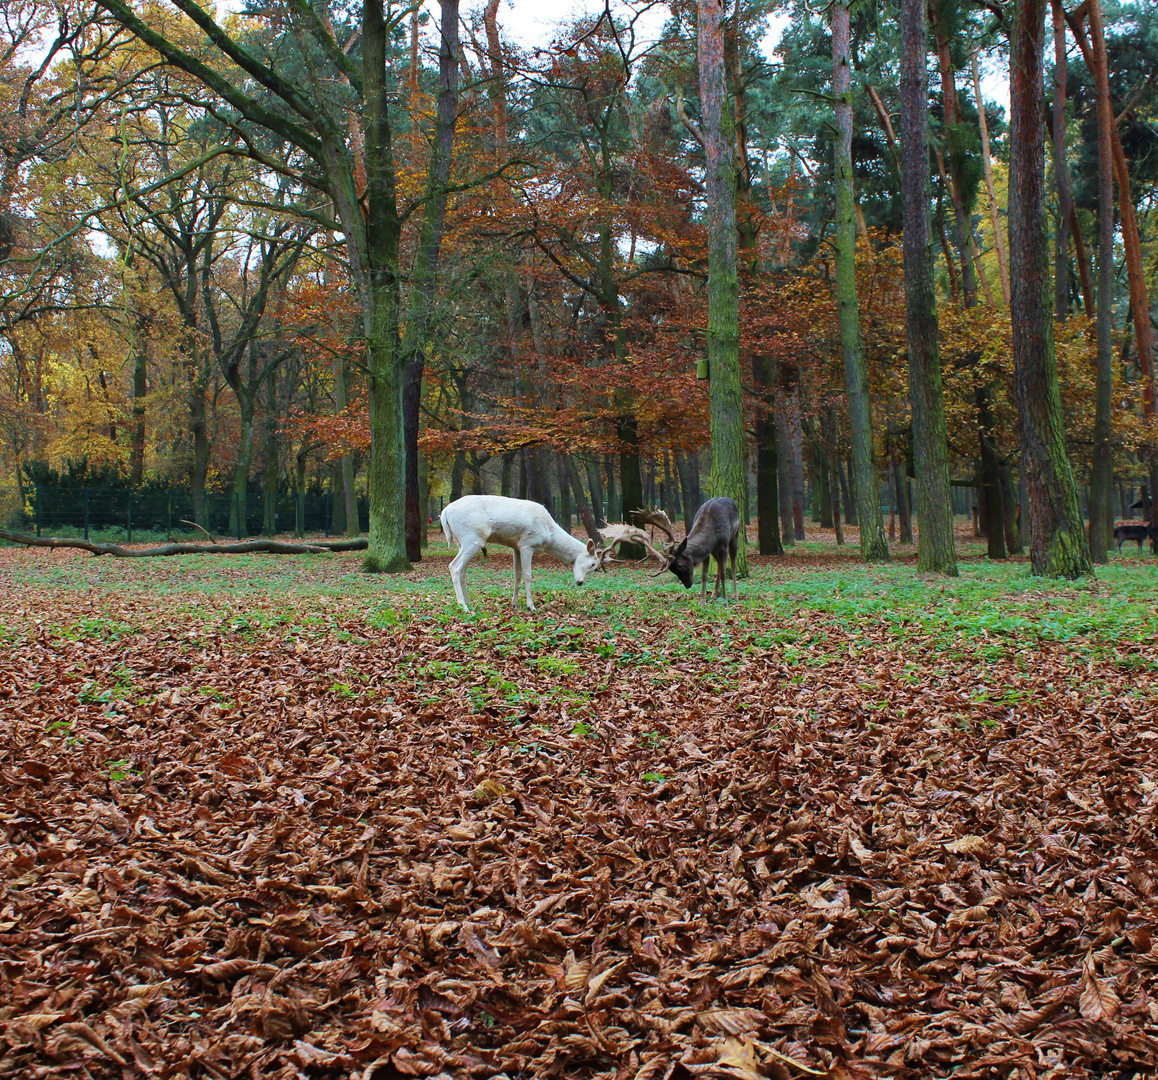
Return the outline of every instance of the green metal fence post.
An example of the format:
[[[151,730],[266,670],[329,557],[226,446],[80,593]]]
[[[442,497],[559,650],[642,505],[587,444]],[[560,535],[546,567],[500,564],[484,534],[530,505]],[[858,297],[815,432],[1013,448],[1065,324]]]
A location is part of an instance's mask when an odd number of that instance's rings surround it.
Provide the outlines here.
[[[89,541],[89,490],[86,486],[83,490],[84,518],[84,540]]]
[[[36,536],[41,537],[42,513],[42,490],[41,485],[35,484],[36,513]]]
[[[127,543],[132,543],[132,522],[133,500],[133,492],[129,489],[127,500]]]
[[[298,490],[296,498],[296,535],[303,536],[305,528],[305,515],[304,492]]]
[[[235,501],[237,509],[237,538],[239,541],[243,539],[244,520],[244,516],[246,508],[243,501],[243,497],[240,491],[235,494]]]
[[[171,539],[172,519],[172,492],[171,490],[167,492],[167,534]]]

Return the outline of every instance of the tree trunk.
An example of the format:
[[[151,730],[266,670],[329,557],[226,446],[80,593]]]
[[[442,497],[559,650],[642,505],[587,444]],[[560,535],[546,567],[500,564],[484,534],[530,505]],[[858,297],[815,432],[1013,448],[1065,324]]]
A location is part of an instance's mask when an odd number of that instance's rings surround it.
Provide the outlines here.
[[[844,462],[838,457],[836,461],[836,467],[844,510],[846,524],[850,526],[857,526],[857,521],[854,492],[849,482],[848,475]]]
[[[403,414],[406,461],[405,490],[405,540],[409,561],[420,561],[425,524],[420,515],[418,452],[419,412],[428,336],[437,281],[447,204],[447,186],[449,181],[458,108],[459,48],[459,0],[440,0],[440,41],[437,116],[427,180],[427,195],[416,255],[405,363]]]
[[[706,337],[710,380],[709,388],[712,461],[709,484],[711,495],[731,497],[743,514],[746,503],[747,485],[744,449],[743,402],[739,362],[739,291],[738,284],[735,162],[733,156],[735,117],[726,106],[727,92],[722,24],[723,0],[697,0],[698,51],[705,165],[706,222],[708,237],[708,325]],[[741,528],[735,566],[738,577],[747,577],[746,532]]]
[[[856,230],[853,211],[852,137],[853,131],[850,60],[849,55],[849,10],[844,0],[834,0],[831,10],[833,53],[833,87],[838,137],[835,142],[836,224],[836,286],[838,313],[852,436],[852,448],[857,490],[861,555],[867,561],[888,561],[889,554],[878,511],[874,512],[879,483],[873,444],[872,417],[867,374],[860,335],[855,262]]]
[[[332,491],[330,513],[329,533],[333,535],[341,535],[347,533],[347,503],[345,493],[345,478],[339,463],[335,463],[332,467]]]
[[[277,372],[275,368],[267,377],[266,396],[266,409],[264,439],[265,464],[263,488],[264,499],[263,530],[267,536],[274,536],[278,530],[278,525],[276,508],[280,468],[279,463],[278,427],[277,418]]]
[[[1072,199],[1066,152],[1066,121],[1067,67],[1065,22],[1060,0],[1051,0],[1055,68],[1052,129],[1054,174],[1058,201],[1054,266],[1054,302],[1055,318],[1064,322],[1069,310],[1069,228],[1072,204]]]
[[[145,401],[147,393],[147,349],[143,334],[144,328],[138,319],[136,347],[134,351],[133,386],[133,403],[132,410],[133,422],[130,458],[130,484],[135,487],[143,483],[146,440],[146,410]]]
[[[933,269],[928,240],[928,156],[927,32],[924,0],[902,0],[901,92],[903,249],[909,379],[918,538],[918,572],[957,575],[949,476],[947,438]]]
[[[194,522],[203,528],[208,526],[206,507],[205,489],[210,459],[210,447],[207,424],[207,388],[203,379],[195,375],[190,398],[190,424],[193,442],[193,462],[190,479],[191,494],[193,506]]]
[[[792,546],[796,543],[794,524],[793,507],[794,482],[792,430],[787,407],[787,394],[777,394],[774,400],[774,420],[776,431],[777,445],[780,451],[777,456],[781,544],[785,547]]]
[[[1119,217],[1129,286],[1131,308],[1134,313],[1135,338],[1142,375],[1143,414],[1147,419],[1155,416],[1155,391],[1152,358],[1152,330],[1138,223],[1131,192],[1128,164],[1115,121],[1110,127],[1110,136],[1115,178],[1118,186]],[[1092,3],[1080,5],[1090,14],[1092,32],[1096,17],[1098,30],[1097,37],[1092,46],[1075,14],[1066,16],[1090,72],[1108,69],[1100,4],[1096,7]],[[1158,455],[1153,447],[1147,449],[1151,485],[1158,483]]]
[[[778,519],[779,511],[778,455],[775,415],[775,400],[772,390],[771,361],[767,356],[754,355],[752,359],[753,378],[760,397],[755,416],[757,521],[759,554],[764,555],[784,555]]]
[[[466,458],[465,451],[458,450],[455,454],[451,472],[450,502],[452,502],[462,497],[463,482],[465,471]],[[525,480],[525,457],[524,455],[522,474]],[[520,498],[526,498],[525,490],[520,493]]]
[[[681,490],[681,499],[683,506],[683,515],[685,526],[685,533],[690,532],[696,511],[699,507],[694,505],[690,485],[689,469],[687,456],[681,453],[675,454],[676,462],[676,468]]]
[[[591,495],[592,512],[597,521],[602,520],[606,522],[608,510],[605,500],[603,486],[599,466],[598,459],[587,458],[585,462],[585,470]]]
[[[507,452],[502,455],[501,469],[500,492],[503,497],[510,497],[512,490],[512,474],[515,454],[511,452]]]
[[[1095,563],[1107,563],[1112,533],[1106,526],[1112,519],[1111,507],[1113,475],[1112,418],[1114,244],[1113,163],[1112,136],[1114,125],[1107,68],[1102,61],[1106,57],[1100,0],[1089,0],[1089,12],[1095,71],[1098,130],[1098,276],[1096,325],[1097,363],[1090,502],[1089,543],[1091,558]],[[1059,0],[1053,0],[1055,7],[1055,24],[1061,16]]]
[[[893,474],[900,530],[899,537],[899,542],[903,544],[913,544],[912,524],[907,491],[906,490],[903,458],[893,463]]]
[[[601,540],[598,530],[596,519],[588,503],[582,484],[576,471],[571,456],[567,454],[560,454],[559,458],[561,467],[566,477],[575,500],[582,523],[589,538],[597,543]]]
[[[1045,195],[1044,124],[1042,90],[1046,0],[1018,0],[1014,11],[1010,58],[1011,125],[1010,211],[1011,297],[1015,382],[1024,469],[1026,473],[1031,522],[1031,565],[1033,574],[1074,579],[1092,574],[1089,552],[1067,452],[1053,338],[1048,244],[1044,210]]]
[[[977,410],[980,457],[979,484],[979,499],[983,511],[988,559],[1003,560],[1007,557],[1003,525],[1003,510],[1000,487],[999,462],[993,432],[996,422],[993,412],[990,386],[984,385],[977,388],[974,396]]]
[[[1022,543],[1019,524],[1018,508],[1014,498],[1013,484],[1010,467],[1002,464],[998,471],[1005,542],[1008,555],[1020,554],[1022,550]]]
[[[972,307],[976,301],[976,284],[973,257],[972,227],[962,188],[962,155],[958,130],[961,125],[951,56],[950,37],[943,10],[946,0],[932,0],[931,7],[934,17],[934,31],[941,77],[944,132],[944,141],[946,148],[946,185],[954,210],[954,238],[960,263],[963,298],[966,307]]]

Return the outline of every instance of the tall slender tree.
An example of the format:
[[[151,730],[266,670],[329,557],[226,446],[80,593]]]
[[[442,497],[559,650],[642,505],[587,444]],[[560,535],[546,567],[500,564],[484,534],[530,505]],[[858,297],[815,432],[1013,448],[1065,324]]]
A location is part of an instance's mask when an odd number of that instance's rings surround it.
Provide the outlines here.
[[[913,431],[912,441],[916,481],[915,497],[918,519],[918,571],[957,575],[950,491],[947,440],[938,334],[938,324],[928,229],[928,168],[927,26],[925,0],[901,0],[901,123],[903,239],[910,405]]]
[[[1093,574],[1066,445],[1053,336],[1050,254],[1045,221],[1045,160],[1042,56],[1044,45],[1046,0],[1018,0],[1014,10],[1010,57],[1011,125],[1010,199],[1011,303],[1015,381],[1023,459],[1029,497],[1031,536],[1031,565],[1034,574],[1072,579]]]
[[[1112,135],[1114,124],[1110,95],[1100,0],[1090,0],[1088,4],[1095,70],[1098,137],[1098,269],[1096,327],[1097,361],[1094,431],[1090,491],[1089,545],[1093,562],[1108,562],[1108,546],[1112,530],[1113,462],[1111,413],[1113,357],[1114,220]]]
[[[867,374],[859,323],[855,260],[856,230],[852,164],[852,144],[853,126],[851,80],[849,7],[841,0],[835,0],[831,9],[833,64],[833,94],[835,101],[837,137],[834,144],[836,201],[836,297],[850,419],[861,552],[865,561],[888,561],[889,553],[879,509],[880,480],[873,441],[872,416]]]
[[[698,0],[698,51],[704,150],[706,161],[706,216],[709,264],[707,349],[710,377],[710,413],[712,460],[709,483],[711,495],[731,497],[743,511],[746,499],[742,389],[739,364],[739,289],[738,285],[735,164],[733,160],[734,114],[728,107],[722,22],[723,0]],[[737,573],[746,576],[746,539],[741,528]]]

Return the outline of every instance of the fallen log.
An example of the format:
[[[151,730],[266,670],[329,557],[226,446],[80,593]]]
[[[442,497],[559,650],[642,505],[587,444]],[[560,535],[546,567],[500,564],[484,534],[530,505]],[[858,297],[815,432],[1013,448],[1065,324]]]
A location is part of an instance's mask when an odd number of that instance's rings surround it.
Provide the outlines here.
[[[150,548],[134,549],[111,543],[99,544],[77,538],[39,537],[32,535],[0,530],[0,539],[29,546],[53,548],[74,548],[84,550],[96,555],[111,555],[122,558],[151,557],[187,554],[238,554],[242,553],[303,554],[365,550],[368,541],[360,538],[336,541],[314,541],[302,543],[290,543],[264,539],[258,539],[225,544],[174,543]]]

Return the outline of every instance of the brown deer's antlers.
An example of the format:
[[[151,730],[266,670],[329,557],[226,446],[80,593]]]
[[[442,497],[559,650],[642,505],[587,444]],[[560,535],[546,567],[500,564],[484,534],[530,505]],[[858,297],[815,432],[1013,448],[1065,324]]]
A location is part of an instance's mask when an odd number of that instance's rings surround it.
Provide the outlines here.
[[[657,527],[666,534],[669,540],[674,544],[675,540],[670,519],[663,510],[654,508],[646,509],[641,508],[635,511],[635,516],[640,522]]]

